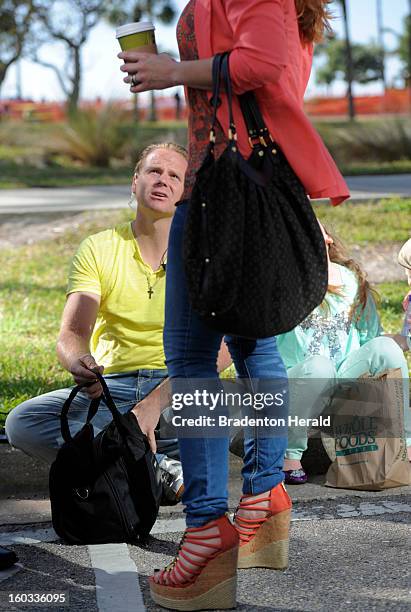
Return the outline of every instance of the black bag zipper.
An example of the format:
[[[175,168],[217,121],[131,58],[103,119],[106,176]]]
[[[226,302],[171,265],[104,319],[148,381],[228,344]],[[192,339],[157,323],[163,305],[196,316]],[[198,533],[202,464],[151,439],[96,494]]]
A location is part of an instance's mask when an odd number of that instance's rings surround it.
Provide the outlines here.
[[[128,538],[127,542],[128,541],[132,541],[137,539],[134,533],[134,528],[129,526],[126,516],[124,512],[118,495],[117,490],[109,474],[105,471],[103,475],[112,492],[114,500],[115,500],[118,514],[119,514],[123,529]],[[103,457],[102,448],[102,444],[99,445],[99,454],[101,460]]]

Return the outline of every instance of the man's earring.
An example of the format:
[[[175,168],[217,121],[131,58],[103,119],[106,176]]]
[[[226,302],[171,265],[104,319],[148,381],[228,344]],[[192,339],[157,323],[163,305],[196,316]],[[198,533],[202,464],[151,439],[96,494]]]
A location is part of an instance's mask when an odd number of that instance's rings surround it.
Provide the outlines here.
[[[132,209],[134,210],[135,208],[136,202],[135,195],[132,191],[131,194],[130,198],[128,202],[128,206]]]

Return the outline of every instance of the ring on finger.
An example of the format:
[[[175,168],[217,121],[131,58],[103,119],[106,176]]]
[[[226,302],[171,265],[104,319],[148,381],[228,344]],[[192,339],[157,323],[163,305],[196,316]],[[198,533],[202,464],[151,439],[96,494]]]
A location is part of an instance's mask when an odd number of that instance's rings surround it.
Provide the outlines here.
[[[134,74],[131,78],[131,84],[132,86],[136,86],[140,84],[140,80],[139,82],[136,77],[138,75]]]

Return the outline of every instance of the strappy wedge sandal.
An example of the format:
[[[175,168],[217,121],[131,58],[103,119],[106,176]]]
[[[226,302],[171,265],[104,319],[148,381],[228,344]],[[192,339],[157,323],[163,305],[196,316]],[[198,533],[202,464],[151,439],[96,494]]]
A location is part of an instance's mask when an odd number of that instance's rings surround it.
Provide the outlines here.
[[[238,568],[243,569],[258,567],[277,569],[284,569],[288,568],[289,544],[289,533],[292,502],[282,482],[257,500],[254,496],[242,496],[234,517],[234,523],[239,534],[240,540],[238,563]],[[238,514],[239,509],[253,511],[264,511],[265,516],[258,518],[244,518],[244,513]],[[264,506],[263,502],[270,502]]]

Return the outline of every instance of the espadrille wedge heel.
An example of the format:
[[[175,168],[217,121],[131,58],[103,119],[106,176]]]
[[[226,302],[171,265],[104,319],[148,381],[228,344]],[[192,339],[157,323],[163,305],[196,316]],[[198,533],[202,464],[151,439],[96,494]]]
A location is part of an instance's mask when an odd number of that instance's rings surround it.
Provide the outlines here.
[[[240,536],[240,544],[238,562],[238,568],[243,569],[258,567],[274,569],[286,569],[288,565],[289,531],[291,516],[291,500],[282,482],[266,494],[259,496],[243,496],[235,515],[235,524]]]
[[[155,603],[168,609],[186,611],[224,609],[234,608],[236,604],[237,569],[239,536],[236,530],[227,517],[223,516],[216,520],[210,522],[200,528],[190,528],[186,530],[181,543],[178,555],[170,565],[150,578],[150,586],[151,596]],[[207,554],[203,552],[208,549]]]

